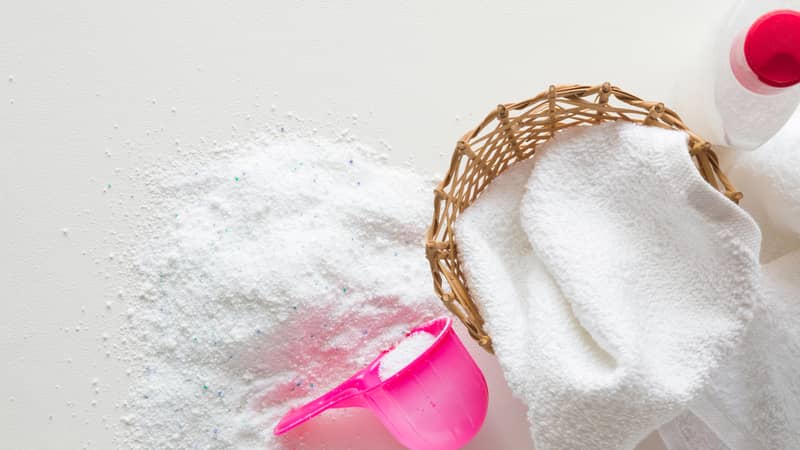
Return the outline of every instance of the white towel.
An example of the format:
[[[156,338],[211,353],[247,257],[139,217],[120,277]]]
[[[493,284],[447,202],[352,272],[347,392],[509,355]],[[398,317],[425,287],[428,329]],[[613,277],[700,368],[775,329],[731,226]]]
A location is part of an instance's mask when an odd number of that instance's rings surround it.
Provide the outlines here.
[[[668,450],[730,450],[714,431],[708,427],[704,421],[700,419],[690,411],[686,410],[668,423],[661,426],[659,432],[664,444]]]
[[[669,450],[752,450],[756,449],[785,450],[800,449],[800,325],[800,251],[794,251],[763,266],[763,285],[765,305],[756,312],[741,349],[714,374],[705,394],[699,397],[690,407],[692,411],[661,427],[659,431]]]
[[[800,291],[800,251],[795,251],[765,265],[763,282],[766,307],[757,312],[746,337],[743,348],[714,376],[708,390],[705,404],[693,410],[713,429],[732,450],[772,449],[793,450],[800,449]]]
[[[762,230],[764,238],[762,253],[762,262],[767,262],[800,248],[800,108],[774,138],[755,151],[738,154],[734,164],[727,172],[739,190],[745,194],[741,205],[753,215]]]
[[[738,345],[757,301],[759,231],[750,217],[701,179],[687,154],[685,134],[626,122],[568,129],[538,149],[535,159],[519,163],[495,180],[456,222],[456,240],[471,294],[479,304],[505,376],[515,394],[529,405],[528,416],[536,450],[630,449],[654,429],[680,412],[706,384],[710,372]]]
[[[732,450],[772,449],[781,450],[800,450],[800,109],[779,134],[755,152],[740,155],[729,173],[736,184],[745,194],[743,205],[757,220],[764,233],[762,259],[764,307],[757,310],[741,350],[713,376],[707,393],[692,408],[698,419],[714,430],[721,440]],[[660,430],[667,442],[675,427]],[[692,450],[706,450],[714,447],[695,446]]]

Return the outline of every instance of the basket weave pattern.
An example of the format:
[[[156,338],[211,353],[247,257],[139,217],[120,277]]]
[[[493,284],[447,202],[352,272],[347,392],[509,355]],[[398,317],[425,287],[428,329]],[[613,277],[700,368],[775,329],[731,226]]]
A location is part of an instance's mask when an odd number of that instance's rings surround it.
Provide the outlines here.
[[[516,103],[498,105],[478,126],[468,132],[457,142],[447,174],[435,190],[433,221],[426,234],[426,255],[431,267],[435,291],[447,308],[463,322],[472,337],[487,351],[492,352],[492,341],[484,329],[484,323],[477,306],[470,296],[466,281],[460,265],[454,233],[454,225],[459,214],[473,202],[492,180],[516,162],[530,158],[535,154],[537,146],[547,141],[558,131],[575,126],[588,126],[608,121],[624,120],[659,127],[685,131],[689,137],[688,149],[702,177],[731,200],[738,203],[743,195],[736,191],[719,166],[718,160],[709,143],[689,130],[674,111],[664,107],[662,103],[643,100],[607,83],[595,86],[569,85],[553,86],[533,98]]]

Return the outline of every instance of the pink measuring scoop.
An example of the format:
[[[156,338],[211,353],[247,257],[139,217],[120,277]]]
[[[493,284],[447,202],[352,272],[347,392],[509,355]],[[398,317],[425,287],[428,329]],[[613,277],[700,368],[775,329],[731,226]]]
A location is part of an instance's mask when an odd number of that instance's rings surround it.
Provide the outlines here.
[[[407,334],[422,331],[430,333],[436,337],[434,343],[413,361],[383,382],[378,374],[381,359],[390,349],[383,352],[369,365],[329,392],[301,407],[292,410],[283,417],[274,430],[274,434],[280,435],[331,408],[363,407],[372,411],[387,429],[400,443],[413,450],[438,450],[457,449],[470,441],[479,430],[485,418],[488,405],[488,391],[484,376],[452,328],[452,318],[440,317],[417,327]]]

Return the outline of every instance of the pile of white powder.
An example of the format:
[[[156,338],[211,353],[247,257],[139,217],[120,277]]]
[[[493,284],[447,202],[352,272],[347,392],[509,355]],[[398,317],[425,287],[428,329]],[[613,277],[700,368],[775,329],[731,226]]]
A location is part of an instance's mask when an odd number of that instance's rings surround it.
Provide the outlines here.
[[[291,436],[272,437],[272,428],[284,412],[325,392],[367,363],[409,329],[441,311],[432,293],[429,269],[424,256],[423,235],[430,218],[432,181],[403,168],[391,167],[378,156],[356,143],[282,137],[278,135],[178,160],[148,176],[151,199],[145,209],[146,223],[137,231],[138,241],[130,255],[131,285],[125,291],[129,306],[121,343],[130,359],[132,386],[123,410],[118,436],[121,448],[305,448],[303,441],[293,441]]]
[[[425,331],[421,331],[409,335],[383,356],[379,366],[379,379],[385,380],[394,375],[415,360],[427,350],[436,340],[435,336]]]

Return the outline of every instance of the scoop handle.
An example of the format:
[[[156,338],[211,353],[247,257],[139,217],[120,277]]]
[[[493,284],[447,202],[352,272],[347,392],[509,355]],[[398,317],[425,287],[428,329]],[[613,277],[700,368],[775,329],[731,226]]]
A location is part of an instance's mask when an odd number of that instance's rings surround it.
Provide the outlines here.
[[[304,405],[289,411],[279,422],[272,432],[276,435],[280,435],[292,429],[327,410],[327,409],[359,406],[363,406],[361,402],[362,398],[362,390],[356,380],[357,376],[354,376],[320,397]]]

